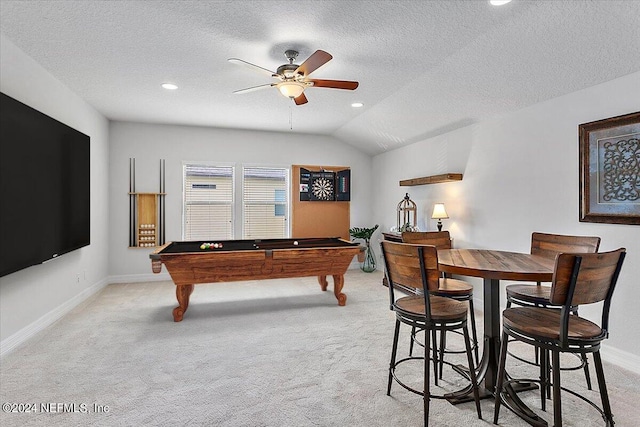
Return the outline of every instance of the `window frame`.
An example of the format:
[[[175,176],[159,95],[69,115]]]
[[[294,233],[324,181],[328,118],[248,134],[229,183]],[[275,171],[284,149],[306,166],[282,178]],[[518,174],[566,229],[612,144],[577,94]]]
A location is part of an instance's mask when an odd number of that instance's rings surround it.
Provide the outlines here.
[[[241,216],[240,215],[241,223],[240,236],[245,236],[246,230],[244,218],[246,213],[245,210],[244,187],[244,172],[245,168],[282,169],[286,171],[285,205],[285,221],[286,225],[285,230],[285,235],[281,238],[289,238],[291,235],[291,215],[292,211],[291,190],[292,169],[291,165],[272,165],[252,163],[243,163],[237,168],[237,172],[239,175],[239,180],[241,184],[239,187],[240,192],[239,205]]]
[[[231,234],[230,239],[235,239],[236,231],[236,188],[236,182],[237,164],[228,162],[200,161],[182,161],[182,210],[181,233],[181,237],[184,242],[186,239],[186,218],[187,214],[186,191],[186,166],[197,166],[217,168],[232,168],[231,181],[231,185],[232,189],[231,194]]]
[[[284,238],[289,238],[291,234],[292,196],[291,186],[292,180],[292,166],[279,164],[246,163],[204,161],[200,160],[196,161],[182,161],[182,210],[181,231],[182,241],[186,240],[186,218],[187,214],[186,193],[186,166],[196,166],[224,168],[228,167],[232,168],[232,191],[231,214],[232,221],[231,230],[231,239],[235,240],[237,236],[245,236],[246,229],[244,221],[245,217],[244,180],[244,169],[249,168],[282,169],[286,171],[285,207],[285,221],[286,225]]]

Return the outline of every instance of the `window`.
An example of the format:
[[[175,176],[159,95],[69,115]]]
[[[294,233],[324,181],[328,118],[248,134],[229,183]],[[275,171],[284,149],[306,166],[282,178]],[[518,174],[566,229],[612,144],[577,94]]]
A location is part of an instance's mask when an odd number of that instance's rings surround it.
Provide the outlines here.
[[[186,164],[184,168],[183,240],[224,240],[233,239],[233,180],[234,168],[203,165]]]
[[[185,164],[183,167],[184,179],[183,228],[183,240],[234,240],[234,236],[241,235],[243,239],[284,238],[289,236],[289,169],[268,167],[242,167],[241,172],[232,166],[220,166],[197,164]],[[236,189],[234,176],[236,172],[243,185]],[[234,212],[242,212],[242,222],[236,222]]]
[[[243,239],[268,238],[281,238],[288,237],[288,204],[287,195],[289,170],[282,168],[250,167],[244,167],[243,172]]]

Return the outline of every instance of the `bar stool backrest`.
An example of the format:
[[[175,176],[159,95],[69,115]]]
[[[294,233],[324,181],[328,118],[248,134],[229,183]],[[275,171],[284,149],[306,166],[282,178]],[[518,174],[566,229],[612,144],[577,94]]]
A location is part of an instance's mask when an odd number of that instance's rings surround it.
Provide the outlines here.
[[[569,340],[568,336],[571,306],[591,304],[603,301],[601,322],[600,326],[601,334],[597,341],[608,337],[608,321],[612,296],[626,253],[625,247],[614,251],[602,253],[559,254],[556,259],[553,281],[551,286],[550,303],[561,306],[561,320],[559,341],[561,348],[567,348]],[[582,335],[582,331],[574,330],[578,335]]]
[[[611,297],[625,253],[624,247],[615,251],[591,254],[574,254],[564,253],[557,256],[550,297],[551,303],[558,305],[580,305],[591,304],[606,300]]]
[[[429,245],[433,245],[439,250],[450,249],[452,248],[450,235],[449,231],[435,231],[431,232],[402,232],[402,239],[403,243]]]
[[[557,254],[566,252],[577,253],[594,253],[598,251],[600,242],[600,238],[591,236],[576,236],[553,234],[534,232],[531,239],[531,254],[545,257],[553,260]]]

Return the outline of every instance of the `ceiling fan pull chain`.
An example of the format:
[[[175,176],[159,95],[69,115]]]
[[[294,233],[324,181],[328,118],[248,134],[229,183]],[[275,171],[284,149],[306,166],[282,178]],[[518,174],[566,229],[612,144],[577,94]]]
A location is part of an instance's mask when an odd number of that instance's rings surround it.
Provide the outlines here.
[[[289,118],[290,130],[292,130],[293,129],[292,124],[292,108],[290,105],[289,110]]]

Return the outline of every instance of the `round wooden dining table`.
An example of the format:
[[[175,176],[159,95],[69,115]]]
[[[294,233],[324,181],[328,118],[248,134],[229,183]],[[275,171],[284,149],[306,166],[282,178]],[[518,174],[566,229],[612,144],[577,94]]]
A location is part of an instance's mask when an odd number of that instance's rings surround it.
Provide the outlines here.
[[[486,397],[493,396],[496,384],[501,331],[500,326],[500,298],[501,294],[500,285],[500,280],[517,281],[551,282],[555,261],[551,259],[529,254],[485,249],[450,249],[438,251],[438,257],[439,269],[445,273],[457,275],[483,278],[484,336],[482,357],[478,367],[478,380],[482,387],[482,395]],[[447,399],[454,404],[473,400],[470,389],[448,394]]]

